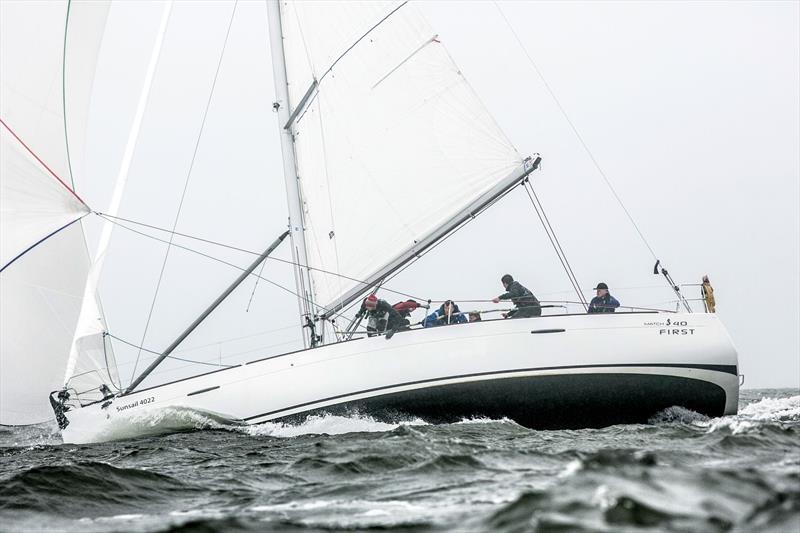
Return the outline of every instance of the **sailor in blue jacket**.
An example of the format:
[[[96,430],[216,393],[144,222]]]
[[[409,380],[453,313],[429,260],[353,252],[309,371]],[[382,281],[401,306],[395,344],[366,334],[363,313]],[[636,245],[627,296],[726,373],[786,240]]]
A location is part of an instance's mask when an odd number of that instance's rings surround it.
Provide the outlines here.
[[[613,313],[620,304],[609,292],[607,284],[601,282],[595,287],[596,295],[591,301],[587,313]]]
[[[447,300],[440,308],[426,317],[423,323],[423,327],[429,327],[459,323],[467,323],[468,321],[466,316],[461,313],[457,305],[452,300]]]

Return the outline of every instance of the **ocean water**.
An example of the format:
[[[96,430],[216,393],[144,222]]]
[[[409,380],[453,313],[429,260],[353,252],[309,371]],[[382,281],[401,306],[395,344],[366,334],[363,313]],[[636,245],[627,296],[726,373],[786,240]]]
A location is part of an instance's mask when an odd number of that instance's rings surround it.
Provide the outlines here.
[[[267,424],[250,428],[224,428],[211,421],[195,420],[202,430],[95,445],[62,445],[54,427],[0,428],[0,531],[329,531],[333,530],[476,531],[601,531],[800,532],[800,390],[743,390],[739,415],[712,419],[676,407],[657,414],[647,425],[621,425],[598,430],[532,431],[507,420],[466,420],[456,424],[433,426],[414,419],[398,425],[376,422],[367,417],[317,416],[298,426]]]

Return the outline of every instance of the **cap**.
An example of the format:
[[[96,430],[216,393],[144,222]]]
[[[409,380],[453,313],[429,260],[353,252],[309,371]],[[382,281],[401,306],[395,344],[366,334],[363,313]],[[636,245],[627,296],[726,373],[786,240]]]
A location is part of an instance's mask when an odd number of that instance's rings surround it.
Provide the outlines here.
[[[606,283],[601,282],[597,284],[597,285],[594,289],[594,290],[603,289],[608,290],[608,287]]]
[[[377,298],[374,294],[371,294],[364,300],[364,304],[366,308],[372,310],[376,308],[377,306],[378,299]]]

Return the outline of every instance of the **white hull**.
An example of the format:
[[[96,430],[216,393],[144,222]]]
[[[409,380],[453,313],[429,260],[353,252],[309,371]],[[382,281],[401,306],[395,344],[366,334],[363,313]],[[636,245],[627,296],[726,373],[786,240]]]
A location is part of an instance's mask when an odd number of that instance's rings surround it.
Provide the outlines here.
[[[492,321],[401,332],[389,340],[382,337],[365,338],[272,357],[151,388],[66,412],[69,425],[61,432],[66,443],[98,442],[180,429],[164,425],[142,424],[141,420],[169,412],[198,413],[224,422],[252,424],[301,416],[314,412],[354,410],[377,417],[412,416],[440,423],[472,416],[507,417],[534,428],[598,427],[618,423],[641,423],[660,410],[677,404],[714,417],[737,412],[739,382],[737,354],[723,325],[714,314],[619,313],[598,315],[571,315]]]

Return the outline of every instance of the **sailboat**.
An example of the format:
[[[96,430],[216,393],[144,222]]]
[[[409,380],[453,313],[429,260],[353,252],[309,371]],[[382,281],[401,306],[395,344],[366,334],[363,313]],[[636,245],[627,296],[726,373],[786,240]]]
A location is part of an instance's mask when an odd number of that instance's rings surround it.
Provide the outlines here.
[[[98,247],[90,253],[81,221],[95,213],[78,194],[69,177],[82,171],[81,151],[94,69],[109,4],[69,2],[39,6],[3,3],[3,40],[31,44],[34,52],[21,59],[13,47],[3,45],[1,270],[2,334],[0,424],[26,424],[55,416],[65,443],[101,442],[181,429],[151,421],[177,411],[232,426],[296,420],[316,413],[361,413],[396,420],[418,418],[438,424],[474,417],[507,418],[531,428],[580,428],[644,422],[662,409],[678,405],[713,417],[737,412],[739,382],[737,352],[716,313],[694,313],[684,298],[682,311],[544,314],[532,318],[496,319],[431,328],[412,327],[391,335],[366,335],[354,313],[365,296],[379,292],[389,280],[512,191],[523,187],[528,192],[542,158],[521,156],[489,114],[437,36],[413,4],[406,2],[288,2],[268,0],[268,19],[289,226],[240,274],[127,386],[121,382],[98,289],[99,276],[127,174],[122,165]],[[164,383],[148,385],[147,378],[263,263],[278,246],[290,245],[304,349],[267,356]],[[164,35],[170,2],[165,4],[159,40]],[[159,59],[156,43],[150,66]],[[30,10],[47,11],[36,20]]]

